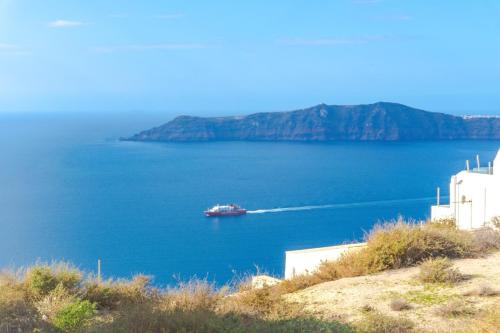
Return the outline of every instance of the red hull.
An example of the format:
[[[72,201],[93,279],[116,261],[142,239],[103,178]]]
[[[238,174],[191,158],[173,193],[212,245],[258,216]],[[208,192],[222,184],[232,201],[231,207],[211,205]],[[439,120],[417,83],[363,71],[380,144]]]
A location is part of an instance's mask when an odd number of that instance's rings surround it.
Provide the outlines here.
[[[205,216],[209,217],[228,216],[236,216],[243,215],[247,213],[247,210],[245,209],[240,209],[236,210],[221,212],[214,212],[206,211],[204,212]]]

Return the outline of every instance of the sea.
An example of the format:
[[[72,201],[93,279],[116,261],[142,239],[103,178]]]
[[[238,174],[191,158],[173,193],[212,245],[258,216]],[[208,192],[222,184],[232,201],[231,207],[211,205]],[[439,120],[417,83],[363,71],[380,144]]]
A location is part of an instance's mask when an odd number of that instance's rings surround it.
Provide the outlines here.
[[[283,275],[285,251],[361,240],[375,224],[401,217],[417,221],[428,218],[437,187],[441,187],[442,202],[447,202],[449,177],[464,168],[466,159],[474,161],[478,153],[483,164],[492,160],[500,146],[500,141],[342,142],[323,143],[267,142],[146,143],[120,141],[119,138],[168,121],[174,115],[163,113],[128,112],[37,113],[0,113],[0,267],[13,269],[39,262],[68,261],[87,272],[95,272],[99,258],[104,277],[129,278],[138,273],[153,276],[157,285],[165,286],[194,277],[206,278],[219,285],[257,271],[279,276]],[[218,203],[237,203],[248,209],[250,213],[241,217],[208,218],[203,215],[203,210]]]

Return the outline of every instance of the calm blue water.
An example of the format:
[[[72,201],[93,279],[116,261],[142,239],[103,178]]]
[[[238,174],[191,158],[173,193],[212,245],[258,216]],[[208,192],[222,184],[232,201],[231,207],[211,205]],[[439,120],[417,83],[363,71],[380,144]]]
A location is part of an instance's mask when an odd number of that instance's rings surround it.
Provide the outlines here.
[[[0,266],[23,265],[38,260],[66,259],[86,270],[94,270],[97,257],[101,258],[105,275],[127,277],[139,272],[155,275],[158,284],[172,283],[174,273],[184,278],[194,275],[213,278],[222,283],[237,273],[254,271],[254,264],[273,274],[282,274],[285,250],[328,245],[358,239],[378,220],[393,218],[399,214],[416,218],[426,218],[437,186],[441,186],[446,195],[449,176],[463,167],[465,159],[473,159],[478,152],[484,161],[492,160],[500,141],[417,142],[405,143],[337,143],[325,144],[237,142],[172,144],[119,142],[117,138],[163,122],[171,116],[155,114],[2,114],[0,118]],[[257,213],[235,218],[208,219],[201,212],[214,203],[236,202]],[[269,208],[291,208],[266,212]]]

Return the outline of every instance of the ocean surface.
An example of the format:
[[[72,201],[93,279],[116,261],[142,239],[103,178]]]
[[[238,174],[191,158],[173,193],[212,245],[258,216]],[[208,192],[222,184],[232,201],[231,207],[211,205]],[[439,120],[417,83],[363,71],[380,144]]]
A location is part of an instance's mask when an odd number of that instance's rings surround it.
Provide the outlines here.
[[[223,283],[238,275],[259,270],[278,275],[283,274],[285,250],[324,246],[360,239],[375,223],[402,215],[409,218],[423,219],[429,216],[430,206],[435,200],[436,187],[441,186],[443,195],[448,195],[449,176],[463,168],[465,159],[474,160],[477,153],[485,164],[494,158],[500,141],[408,142],[386,143],[277,143],[264,142],[154,143],[121,142],[117,139],[170,120],[170,114],[124,113],[52,113],[0,114],[0,267],[17,267],[38,261],[67,260],[88,271],[95,271],[97,259],[101,257],[104,276],[129,277],[138,272],[153,275],[157,284],[164,285],[196,275]],[[201,211],[215,203],[239,203],[252,212],[245,217],[205,218]]]

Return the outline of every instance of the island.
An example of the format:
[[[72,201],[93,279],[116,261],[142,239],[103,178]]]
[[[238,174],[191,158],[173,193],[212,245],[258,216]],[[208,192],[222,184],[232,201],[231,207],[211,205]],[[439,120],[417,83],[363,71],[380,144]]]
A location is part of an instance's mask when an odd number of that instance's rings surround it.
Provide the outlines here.
[[[373,104],[353,105],[331,105],[321,104],[308,108],[285,112],[264,112],[243,116],[211,117],[179,116],[163,125],[143,131],[121,140],[136,141],[196,142],[201,141],[240,141],[244,140],[255,141],[393,141],[418,140],[488,139],[500,139],[500,116],[459,116],[422,110],[396,103],[378,102]]]

